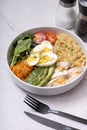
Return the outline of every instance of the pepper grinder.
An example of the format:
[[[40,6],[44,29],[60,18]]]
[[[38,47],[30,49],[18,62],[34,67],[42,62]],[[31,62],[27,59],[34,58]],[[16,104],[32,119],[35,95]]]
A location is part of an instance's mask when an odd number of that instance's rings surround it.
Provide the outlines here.
[[[76,7],[75,9],[76,5],[76,0],[59,0],[58,7],[57,8],[55,21],[57,26],[60,27],[62,27],[66,29],[70,29],[74,27],[73,26],[75,25],[75,23],[77,16]]]
[[[85,42],[87,42],[87,0],[80,0],[78,1],[79,9],[79,14],[76,22],[75,31],[78,36]]]

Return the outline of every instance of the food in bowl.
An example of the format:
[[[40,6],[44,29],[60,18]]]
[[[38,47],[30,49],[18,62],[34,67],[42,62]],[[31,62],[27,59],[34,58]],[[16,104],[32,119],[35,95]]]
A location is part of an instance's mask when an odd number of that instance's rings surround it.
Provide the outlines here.
[[[14,48],[11,54],[10,67],[11,71],[20,79],[30,85],[46,88],[49,87],[56,87],[65,85],[71,82],[79,77],[79,76],[83,71],[86,65],[86,56],[82,49],[76,40],[69,35],[64,32],[56,32],[48,30],[49,31],[41,30],[34,33],[24,33],[19,36],[13,45],[13,49]]]

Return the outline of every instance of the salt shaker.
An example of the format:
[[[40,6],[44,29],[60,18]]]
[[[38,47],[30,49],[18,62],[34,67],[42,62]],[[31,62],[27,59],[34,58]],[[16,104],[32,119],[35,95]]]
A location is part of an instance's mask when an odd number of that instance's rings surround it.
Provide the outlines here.
[[[87,42],[87,0],[80,0],[78,1],[79,9],[79,13],[78,18],[76,22],[75,31],[76,29],[76,34],[85,42]]]
[[[66,29],[70,29],[74,27],[73,26],[75,25],[75,23],[77,16],[76,7],[75,9],[76,5],[76,0],[59,0],[59,1],[56,13],[56,17],[55,21],[57,26],[60,27],[62,27]]]

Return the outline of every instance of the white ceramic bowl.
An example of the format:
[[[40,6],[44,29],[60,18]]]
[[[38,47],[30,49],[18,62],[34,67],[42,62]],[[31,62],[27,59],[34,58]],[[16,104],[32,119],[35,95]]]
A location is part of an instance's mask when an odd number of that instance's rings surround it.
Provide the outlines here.
[[[74,81],[67,83],[69,84],[63,85],[60,87],[40,87],[34,86],[23,81],[16,77],[11,70],[9,66],[10,58],[9,58],[11,54],[13,48],[13,44],[14,44],[18,37],[16,37],[11,43],[8,49],[7,54],[7,61],[9,70],[13,79],[16,83],[16,84],[22,88],[23,89],[31,93],[41,95],[55,95],[63,93],[67,91],[68,91],[76,86],[83,78],[86,72],[87,68],[87,63],[86,61],[86,65],[83,71],[78,77],[77,79],[73,80]],[[87,54],[87,52],[86,47],[82,40],[77,36],[73,33],[62,28],[48,27],[38,27],[40,28],[35,28],[28,30],[22,33],[28,33],[35,34],[37,32],[42,31],[46,32],[47,31],[52,31],[56,33],[64,33],[68,34],[77,41],[83,50],[86,56]]]

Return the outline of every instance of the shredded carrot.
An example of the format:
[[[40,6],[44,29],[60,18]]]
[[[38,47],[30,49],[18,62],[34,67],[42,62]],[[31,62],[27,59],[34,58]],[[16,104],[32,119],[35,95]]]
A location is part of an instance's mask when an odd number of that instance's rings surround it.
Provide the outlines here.
[[[33,67],[28,65],[26,60],[22,61],[22,62],[15,65],[11,67],[12,72],[19,78],[22,80],[23,80],[28,76],[31,71],[32,71]]]

